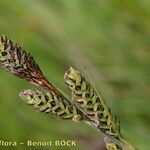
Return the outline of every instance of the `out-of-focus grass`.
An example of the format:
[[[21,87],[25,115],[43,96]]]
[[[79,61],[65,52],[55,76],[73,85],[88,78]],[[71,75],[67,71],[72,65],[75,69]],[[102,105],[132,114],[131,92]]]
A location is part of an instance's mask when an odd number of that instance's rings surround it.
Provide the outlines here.
[[[73,1],[67,0],[60,1],[46,0],[0,0],[0,33],[6,35],[19,43],[29,51],[33,55],[40,65],[45,75],[59,87],[66,91],[63,79],[63,75],[66,69],[70,66],[76,66],[77,69],[81,69],[83,64],[85,64],[87,72],[91,75],[96,85],[102,92],[108,104],[119,118],[121,122],[122,130],[123,134],[139,149],[146,150],[150,148],[149,143],[149,137],[150,112],[149,108],[150,104],[149,100],[150,96],[149,92],[150,88],[150,77],[149,62],[150,54],[148,48],[150,46],[149,41],[150,32],[149,27],[150,22],[149,20],[150,14],[148,4],[148,0],[138,0],[134,1],[126,0],[123,1],[119,0],[91,1],[93,0],[77,0]],[[19,101],[18,92],[23,89],[34,87],[24,81],[12,76],[8,73],[0,69],[0,139],[23,141],[28,139],[43,140],[53,140],[68,139],[77,140],[78,147],[61,147],[61,149],[87,149],[88,143],[84,144],[77,137],[81,136],[99,138],[95,130],[83,124],[75,124],[71,122],[57,120],[51,117],[42,115],[32,110],[21,101]],[[21,146],[14,148],[19,150],[28,148]],[[51,149],[60,149],[60,147],[54,147]]]

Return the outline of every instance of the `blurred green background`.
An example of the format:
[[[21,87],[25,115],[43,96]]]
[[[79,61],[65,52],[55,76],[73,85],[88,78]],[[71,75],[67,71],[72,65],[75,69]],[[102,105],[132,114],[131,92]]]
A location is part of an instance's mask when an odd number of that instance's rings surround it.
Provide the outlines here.
[[[121,122],[122,133],[137,149],[146,150],[150,149],[149,138],[150,140],[150,91],[150,53],[149,49],[150,45],[149,37],[150,33],[150,12],[148,0],[71,0],[0,0],[0,34],[5,34],[14,41],[20,44],[31,53],[39,64],[46,77],[65,92],[67,91],[63,78],[65,71],[72,66],[84,73],[84,68],[103,95],[107,104],[118,117]],[[57,140],[77,140],[77,147],[27,147],[20,145],[14,148],[10,147],[0,147],[0,149],[12,149],[21,150],[28,149],[47,150],[51,149],[86,150],[97,150],[104,147],[102,136],[94,129],[83,123],[76,124],[70,121],[62,121],[36,112],[20,100],[18,95],[19,91],[30,88],[34,89],[35,87],[18,78],[13,76],[1,69],[0,70],[0,140],[14,141],[23,142],[29,139],[40,141]]]

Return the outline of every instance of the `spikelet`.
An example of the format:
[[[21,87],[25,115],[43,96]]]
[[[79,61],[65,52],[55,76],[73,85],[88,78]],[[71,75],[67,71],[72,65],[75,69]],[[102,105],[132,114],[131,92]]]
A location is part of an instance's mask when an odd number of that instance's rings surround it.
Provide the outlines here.
[[[36,90],[37,91],[30,90],[26,90],[22,92],[19,95],[27,104],[31,105],[37,110],[41,112],[53,115],[61,119],[68,119],[72,120],[76,122],[78,122],[82,119],[82,115],[80,115],[78,110],[77,110],[75,106],[71,105],[61,97],[57,95],[53,92],[42,91]]]
[[[105,135],[109,135],[109,137],[113,137],[115,139],[119,140],[121,136],[120,132],[118,129],[116,120],[114,118],[111,113],[109,109],[101,98],[97,92],[86,80],[79,72],[71,67],[70,68],[65,74],[64,79],[65,81],[72,93],[72,98],[77,108],[78,108],[91,120],[90,123],[105,134]],[[118,146],[115,148],[119,149]],[[115,143],[113,147],[117,146],[115,145]]]
[[[17,76],[24,79],[29,82],[38,86],[41,86],[47,89],[52,90],[56,90],[54,86],[44,77],[42,72],[39,67],[36,63],[31,55],[27,53],[26,52],[22,47],[16,44],[12,43],[10,39],[9,39],[3,35],[1,36],[0,37],[0,66],[10,72],[16,76]]]

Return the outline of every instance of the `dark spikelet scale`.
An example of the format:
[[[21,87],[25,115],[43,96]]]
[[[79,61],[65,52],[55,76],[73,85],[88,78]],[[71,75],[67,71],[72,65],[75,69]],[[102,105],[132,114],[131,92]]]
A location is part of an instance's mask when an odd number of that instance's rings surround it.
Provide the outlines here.
[[[29,82],[38,86],[41,86],[49,90],[53,91],[58,92],[54,86],[44,77],[38,65],[30,54],[25,51],[22,47],[16,44],[13,44],[10,39],[9,39],[3,35],[4,36],[0,36],[0,66],[10,72],[17,76],[26,80]]]

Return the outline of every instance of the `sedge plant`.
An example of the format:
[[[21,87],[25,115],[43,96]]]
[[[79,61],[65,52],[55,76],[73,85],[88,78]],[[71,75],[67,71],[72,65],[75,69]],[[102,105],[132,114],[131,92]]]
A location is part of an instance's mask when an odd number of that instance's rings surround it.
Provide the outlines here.
[[[61,119],[71,120],[78,123],[78,122],[83,121],[88,124],[96,128],[100,132],[104,135],[104,142],[105,140],[107,150],[135,150],[128,142],[124,140],[123,136],[121,134],[120,128],[120,124],[112,114],[109,108],[105,103],[100,94],[94,86],[78,71],[72,67],[66,72],[64,76],[64,80],[71,92],[71,98],[67,97],[46,78],[43,74],[40,68],[31,55],[25,51],[22,47],[14,43],[9,39],[5,36],[3,34],[0,38],[0,67],[20,78],[21,78],[41,88],[38,90],[30,90],[32,89],[25,90],[19,93],[20,98],[27,104],[31,105],[35,109],[43,113],[53,115]]]

